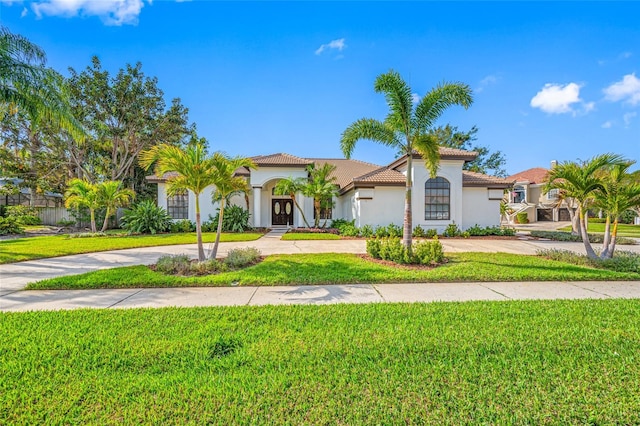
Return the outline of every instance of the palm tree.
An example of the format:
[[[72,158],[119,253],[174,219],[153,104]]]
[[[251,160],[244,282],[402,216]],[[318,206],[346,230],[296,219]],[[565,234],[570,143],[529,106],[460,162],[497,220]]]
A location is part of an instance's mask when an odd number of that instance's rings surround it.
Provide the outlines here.
[[[587,233],[585,216],[590,206],[594,204],[596,193],[603,189],[603,182],[602,171],[607,168],[619,163],[624,162],[621,156],[609,153],[596,156],[589,160],[580,162],[565,162],[557,165],[548,173],[544,191],[548,192],[553,189],[558,189],[565,198],[573,198],[578,206],[579,228],[581,237],[588,257],[594,259],[598,257],[591,245]]]
[[[139,162],[143,168],[148,169],[155,163],[155,174],[161,177],[168,173],[175,173],[167,178],[167,195],[172,196],[190,190],[195,194],[196,229],[199,261],[204,261],[205,257],[202,239],[200,201],[199,197],[205,188],[215,183],[215,161],[213,156],[207,156],[204,140],[193,138],[192,142],[183,149],[176,146],[165,144],[157,145],[148,150],[144,151],[140,154]]]
[[[337,194],[338,190],[336,183],[336,176],[330,176],[337,166],[326,163],[317,169],[313,164],[307,167],[310,178],[302,189],[305,195],[314,199],[314,227],[317,228],[319,227],[321,212],[322,208],[332,207],[333,203],[333,197]]]
[[[412,193],[412,159],[415,151],[420,154],[425,161],[425,165],[430,171],[432,177],[436,176],[439,163],[439,151],[437,139],[430,131],[437,120],[448,107],[461,104],[466,110],[473,102],[470,86],[462,83],[442,83],[427,93],[414,107],[411,89],[398,73],[392,70],[377,77],[374,86],[375,92],[384,94],[390,110],[384,121],[367,118],[360,119],[351,124],[342,134],[341,148],[346,158],[350,158],[357,142],[361,139],[367,139],[394,148],[402,155],[407,157],[407,172],[406,176],[403,242],[404,246],[410,249],[412,234],[412,213],[411,209]]]
[[[234,193],[246,190],[247,186],[247,182],[245,178],[241,176],[235,176],[235,171],[239,168],[246,167],[244,168],[255,169],[256,167],[252,160],[242,157],[237,157],[231,158],[220,152],[216,152],[213,157],[212,181],[216,188],[213,195],[214,199],[220,202],[217,232],[213,249],[210,256],[211,259],[216,259],[222,227],[225,206],[228,198]]]
[[[45,52],[40,48],[21,35],[11,33],[6,27],[0,27],[0,107],[11,112],[21,109],[25,111],[33,122],[44,120],[57,125],[66,130],[77,139],[85,138],[85,133],[81,126],[71,113],[62,76],[53,70],[45,67],[46,59]]]
[[[612,258],[615,250],[619,217],[625,211],[640,205],[640,182],[629,173],[629,169],[636,161],[627,161],[625,162],[616,164],[605,169],[602,174],[603,183],[602,187],[596,194],[596,206],[602,209],[606,215],[605,230],[601,258]]]
[[[88,208],[90,213],[90,218],[91,232],[96,234],[95,210],[101,207],[101,205],[98,193],[98,186],[85,180],[75,178],[69,181],[67,190],[65,194],[65,207],[78,209],[83,208]]]
[[[100,207],[106,208],[105,217],[101,231],[105,232],[107,228],[109,218],[116,213],[117,209],[121,207],[126,207],[134,199],[136,194],[133,190],[126,188],[122,188],[122,181],[106,181],[98,184],[97,187],[98,196]]]
[[[288,195],[291,199],[293,201],[294,205],[300,213],[305,224],[309,228],[310,226],[306,218],[302,209],[299,205],[296,198],[296,194],[303,191],[304,188],[308,181],[302,178],[295,178],[291,178],[283,179],[279,180],[274,189],[274,195]]]

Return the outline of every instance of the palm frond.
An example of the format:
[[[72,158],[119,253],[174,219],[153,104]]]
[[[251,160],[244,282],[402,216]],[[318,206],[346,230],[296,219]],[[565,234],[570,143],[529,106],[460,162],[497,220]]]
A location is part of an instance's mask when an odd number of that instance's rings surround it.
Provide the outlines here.
[[[416,107],[415,114],[415,126],[421,133],[425,132],[434,125],[437,119],[443,114],[445,110],[454,105],[459,105],[467,109],[473,102],[472,90],[468,85],[460,82],[450,83],[445,82],[440,84],[430,91],[421,99]]]
[[[436,177],[440,159],[438,142],[438,138],[433,134],[422,134],[415,137],[413,141],[414,148],[421,155],[425,162],[425,166],[429,171],[431,177]]]
[[[396,132],[400,132],[406,135],[410,132],[410,123],[412,115],[413,106],[411,89],[408,85],[396,71],[390,69],[390,71],[377,77],[374,84],[374,90],[378,93],[383,93],[390,110],[384,122]]]
[[[394,131],[389,127],[380,121],[373,119],[367,119],[363,118],[356,121],[349,126],[342,134],[340,143],[342,152],[346,158],[350,158],[355,148],[356,143],[360,140],[365,139],[373,141],[399,150],[403,147],[402,143],[398,140]]]

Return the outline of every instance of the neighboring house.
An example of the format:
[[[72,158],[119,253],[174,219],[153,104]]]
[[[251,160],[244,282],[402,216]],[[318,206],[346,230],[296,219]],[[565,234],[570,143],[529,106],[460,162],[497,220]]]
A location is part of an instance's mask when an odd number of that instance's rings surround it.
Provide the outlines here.
[[[305,226],[301,215],[294,207],[289,197],[274,195],[274,187],[281,178],[308,178],[306,167],[312,164],[319,166],[326,163],[336,166],[333,176],[339,189],[333,208],[321,212],[321,224],[337,218],[355,221],[355,225],[385,226],[391,223],[402,225],[404,215],[405,181],[408,159],[404,155],[385,167],[357,160],[339,159],[304,158],[282,153],[270,155],[251,157],[257,166],[255,170],[240,169],[235,173],[246,177],[252,189],[249,199],[249,208],[252,213],[252,223],[254,227]],[[500,205],[505,189],[512,187],[512,181],[463,170],[463,165],[476,157],[477,153],[447,148],[440,148],[441,159],[437,177],[431,179],[420,156],[414,153],[413,170],[413,190],[412,197],[413,227],[420,225],[425,229],[436,229],[441,233],[448,224],[455,223],[464,230],[476,224],[483,226],[498,225],[500,220]],[[148,176],[148,181],[158,183],[158,204],[166,209],[174,219],[186,218],[191,220],[195,218],[193,193],[172,197],[166,197],[166,177]],[[202,219],[206,220],[208,215],[215,215],[217,205],[210,204],[212,189],[208,189],[201,197]],[[313,223],[314,214],[313,200],[299,194],[297,199],[309,223]],[[232,203],[247,208],[244,196],[234,196]]]
[[[0,205],[14,206],[18,205],[38,207],[61,207],[63,204],[63,195],[58,193],[47,191],[41,194],[36,194],[32,203],[31,198],[31,192],[29,188],[20,187],[24,180],[16,178],[8,178],[0,177]]]
[[[569,212],[566,207],[566,204],[558,199],[558,193],[556,189],[549,192],[544,192],[545,181],[549,170],[541,167],[526,170],[506,178],[514,183],[508,198],[509,206],[513,211],[523,211],[527,213],[529,222],[546,221],[570,221]],[[551,168],[557,163],[552,162]]]

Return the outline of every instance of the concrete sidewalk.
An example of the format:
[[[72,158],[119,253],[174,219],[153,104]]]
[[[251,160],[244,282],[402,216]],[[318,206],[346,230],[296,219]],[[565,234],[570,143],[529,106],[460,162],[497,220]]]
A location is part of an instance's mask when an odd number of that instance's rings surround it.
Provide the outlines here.
[[[378,284],[254,287],[212,287],[190,288],[86,290],[15,291],[0,297],[0,311],[54,310],[88,308],[156,308],[174,306],[182,307],[303,304],[411,302],[462,301],[485,300],[572,299],[640,298],[640,281],[630,282],[509,282]]]

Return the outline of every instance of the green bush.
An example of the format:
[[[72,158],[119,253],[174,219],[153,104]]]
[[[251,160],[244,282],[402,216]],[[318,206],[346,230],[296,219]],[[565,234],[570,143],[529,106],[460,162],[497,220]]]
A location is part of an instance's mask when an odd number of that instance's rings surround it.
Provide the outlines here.
[[[627,210],[621,214],[619,220],[620,223],[629,224],[633,224],[635,218],[639,215],[633,210]]]
[[[419,225],[413,228],[412,235],[415,238],[423,238],[425,235],[425,230]]]
[[[574,235],[569,232],[555,231],[546,231],[532,230],[530,235],[534,237],[547,239],[555,241],[572,242],[582,242],[582,238],[578,235]],[[633,245],[637,244],[635,240],[631,238],[617,236],[616,243],[622,245]],[[588,234],[589,241],[594,244],[602,243],[604,236],[600,234]]]
[[[588,266],[601,269],[605,269],[620,272],[640,273],[640,254],[628,251],[616,251],[613,258],[609,259],[591,259],[586,256],[568,250],[554,249],[538,250],[537,255],[553,260],[581,266]]]
[[[196,224],[188,219],[184,219],[173,222],[170,227],[170,233],[181,233],[196,232]]]
[[[345,219],[333,219],[331,223],[330,228],[334,228],[339,230],[342,226],[349,224],[354,225],[356,220],[348,221]]]
[[[391,261],[400,264],[413,264],[432,265],[444,262],[444,254],[442,245],[437,239],[426,241],[417,242],[413,244],[411,250],[406,249],[399,238],[384,238],[380,239],[376,238],[367,240],[367,253],[374,258]]]
[[[387,226],[387,233],[389,237],[402,237],[403,233],[403,227],[399,226],[392,223]]]
[[[360,236],[360,230],[354,225],[350,223],[343,225],[339,228],[339,233],[344,236],[351,237],[356,237]]]
[[[515,230],[512,228],[502,228],[499,226],[492,226],[482,227],[476,224],[465,231],[471,236],[515,236]]]
[[[437,236],[437,230],[432,228],[431,229],[427,229],[425,232],[425,238],[431,239]]]
[[[251,265],[257,263],[260,259],[261,255],[260,251],[256,248],[252,247],[246,247],[248,248],[233,249],[228,252],[227,256],[224,260],[224,263],[228,266],[232,268],[240,268]]]
[[[455,237],[460,236],[461,232],[460,228],[454,223],[450,223],[444,230],[442,235],[446,237]]]
[[[529,223],[529,221],[528,216],[526,212],[521,212],[516,215],[516,223],[523,224]]]
[[[141,202],[126,210],[121,220],[122,227],[130,232],[139,233],[146,233],[155,234],[159,232],[165,232],[170,229],[172,223],[172,219],[164,209],[157,206],[152,200],[147,200]]]
[[[382,238],[389,237],[388,230],[387,232],[387,227],[383,226],[378,226],[380,227],[376,227],[375,232],[375,234],[374,232],[376,238]]]
[[[185,254],[180,254],[178,255],[166,255],[159,258],[156,264],[156,270],[161,273],[173,275],[188,275],[190,271],[190,266],[191,260],[189,256]]]
[[[33,207],[20,205],[16,205],[14,206],[7,206],[5,212],[5,217],[12,217],[16,218],[18,222],[22,225],[31,226],[37,225],[41,225],[42,223],[41,219],[39,218],[37,209]]]
[[[236,205],[232,205],[225,207],[222,223],[222,232],[243,232],[250,229],[249,220],[250,215],[248,210]],[[209,216],[209,220],[203,224],[203,232],[217,232],[219,216],[219,208],[218,211],[214,217]]]
[[[372,226],[367,224],[367,225],[362,226],[360,229],[360,236],[364,237],[365,238],[369,238],[373,236],[374,234],[374,230]]]
[[[24,229],[21,225],[17,218],[8,216],[10,217],[0,217],[0,235],[9,235],[22,234],[24,233]]]

